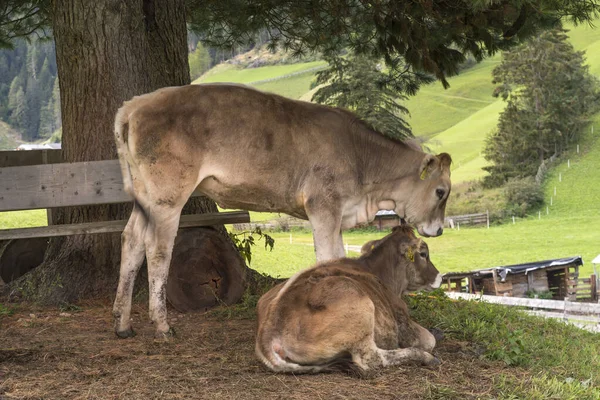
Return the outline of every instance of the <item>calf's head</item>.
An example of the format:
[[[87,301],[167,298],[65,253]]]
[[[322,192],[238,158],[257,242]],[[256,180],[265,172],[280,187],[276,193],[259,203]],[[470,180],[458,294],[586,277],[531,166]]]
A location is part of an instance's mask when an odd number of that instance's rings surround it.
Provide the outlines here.
[[[442,280],[441,275],[430,260],[428,246],[422,239],[415,236],[413,228],[407,225],[403,225],[394,228],[391,234],[377,241],[372,248],[367,249],[361,258],[367,260],[370,267],[370,271],[380,278],[384,285],[399,295],[412,291],[437,289],[441,284]]]
[[[420,234],[426,237],[442,235],[446,204],[451,189],[450,172],[451,156],[445,152],[438,155],[426,154],[420,164],[418,171],[412,178],[410,193],[404,194],[404,202],[399,203],[396,211],[398,215],[402,216],[411,224],[415,226]]]
[[[435,289],[440,287],[442,280],[441,275],[431,261],[429,255],[429,250],[427,244],[421,239],[416,238],[407,243],[402,243],[400,251],[404,259],[401,259],[401,263],[406,263],[406,291],[429,290]]]

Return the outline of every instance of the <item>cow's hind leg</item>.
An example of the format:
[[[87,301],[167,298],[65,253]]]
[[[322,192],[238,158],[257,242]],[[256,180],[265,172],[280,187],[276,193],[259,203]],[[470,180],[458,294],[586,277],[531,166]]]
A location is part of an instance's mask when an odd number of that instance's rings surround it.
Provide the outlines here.
[[[415,347],[389,350],[379,349],[373,340],[369,343],[365,343],[363,347],[352,352],[352,359],[355,364],[363,370],[367,370],[375,368],[412,363],[418,363],[431,366],[439,364],[439,360],[428,352]]]
[[[181,210],[183,205],[171,207],[161,206],[157,205],[151,209],[148,228],[146,229],[145,242],[148,267],[149,291],[149,315],[152,322],[156,324],[156,336],[159,338],[166,338],[174,334],[167,321],[166,296],[166,286],[174,242],[178,228]]]
[[[116,296],[113,308],[113,313],[115,320],[115,331],[118,337],[125,338],[135,336],[131,326],[130,316],[133,290],[136,276],[144,259],[145,253],[144,237],[147,224],[146,218],[137,203],[134,207],[130,217],[122,235],[121,261],[119,282]]]

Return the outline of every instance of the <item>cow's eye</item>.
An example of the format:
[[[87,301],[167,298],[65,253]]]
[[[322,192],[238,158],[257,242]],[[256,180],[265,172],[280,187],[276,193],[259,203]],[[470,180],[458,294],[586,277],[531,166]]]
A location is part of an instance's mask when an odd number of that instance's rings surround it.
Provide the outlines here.
[[[427,253],[425,252],[420,252],[420,256],[423,258],[427,258]]]
[[[436,194],[439,199],[442,199],[444,197],[445,193],[446,192],[442,189],[436,189]]]

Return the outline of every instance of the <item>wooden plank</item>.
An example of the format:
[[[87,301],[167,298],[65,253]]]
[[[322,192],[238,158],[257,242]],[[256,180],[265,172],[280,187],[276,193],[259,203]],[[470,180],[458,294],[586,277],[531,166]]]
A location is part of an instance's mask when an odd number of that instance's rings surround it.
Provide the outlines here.
[[[509,297],[486,295],[479,295],[464,293],[449,292],[445,294],[451,298],[457,299],[476,300],[480,300],[492,303],[500,304],[533,308],[539,308],[559,310],[565,310],[565,302],[558,300],[550,300],[525,298]],[[600,304],[594,303],[588,303],[568,302],[567,311],[589,313],[600,313]]]
[[[53,164],[62,162],[62,150],[45,149],[43,150],[34,150],[12,151],[0,151],[0,168],[9,167],[24,166],[44,164]]]
[[[561,319],[565,318],[563,313],[553,312],[534,310],[525,310],[527,313],[538,316],[544,316],[544,317]],[[580,315],[568,314],[567,317],[568,320],[581,321],[585,321],[589,322],[600,323],[600,317],[598,316]]]
[[[123,184],[119,164],[117,160],[63,164],[55,164],[20,167],[9,167],[0,169],[0,210],[4,211],[30,209],[49,208],[71,205],[107,204],[131,201],[130,197],[123,190]]]
[[[115,221],[109,221],[75,224],[56,225],[41,227],[10,229],[0,230],[0,240],[17,239],[40,237],[49,237],[85,234],[120,232],[125,228],[127,220],[117,220]],[[234,211],[229,212],[185,215],[181,216],[179,227],[182,228],[226,224],[243,223],[251,221],[247,211]]]
[[[103,204],[119,203],[132,201],[131,197],[123,191],[123,183],[118,160],[55,164],[0,168],[0,211],[6,211]],[[197,196],[201,194],[195,192],[192,196]]]

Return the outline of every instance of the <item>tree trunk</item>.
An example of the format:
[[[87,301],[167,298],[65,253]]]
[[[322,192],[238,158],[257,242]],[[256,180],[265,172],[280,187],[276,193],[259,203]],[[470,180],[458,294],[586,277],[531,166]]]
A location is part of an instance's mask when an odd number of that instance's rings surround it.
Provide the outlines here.
[[[153,91],[161,87],[190,84],[187,54],[187,36],[184,0],[157,1],[153,0],[122,1],[118,0],[96,0],[92,2],[71,0],[53,0],[53,30],[55,38],[63,124],[63,153],[65,162],[116,159],[113,131],[115,113],[125,100],[137,95]],[[112,298],[116,289],[120,257],[120,234],[98,234],[73,236],[51,240],[44,263],[30,274],[24,286],[30,299],[46,303],[70,302],[83,298]],[[57,210],[53,214],[54,223],[76,223],[128,218],[132,207],[128,204],[87,207],[75,207]],[[198,199],[186,206],[186,212],[216,212],[215,203],[207,199]]]

